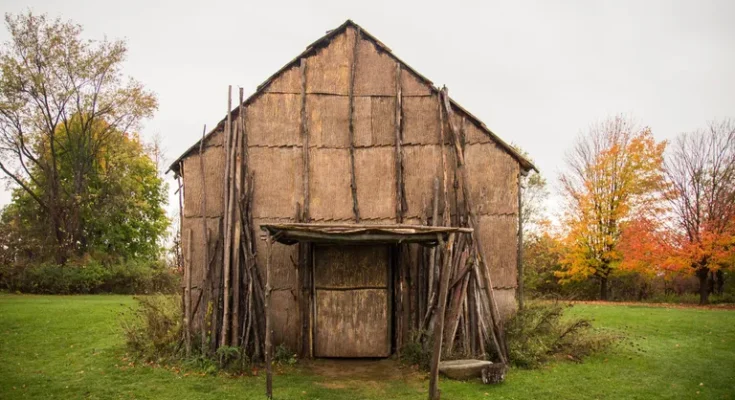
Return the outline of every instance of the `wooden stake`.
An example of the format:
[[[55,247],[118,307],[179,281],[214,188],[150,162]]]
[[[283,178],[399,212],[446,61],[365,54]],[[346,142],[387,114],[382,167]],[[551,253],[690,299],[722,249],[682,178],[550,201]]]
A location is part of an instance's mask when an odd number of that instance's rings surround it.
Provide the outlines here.
[[[443,249],[443,263],[441,271],[441,278],[439,286],[439,300],[436,311],[438,317],[435,323],[433,333],[433,346],[429,390],[429,400],[438,400],[440,396],[438,384],[439,377],[438,376],[439,371],[438,366],[441,356],[444,324],[444,313],[447,300],[448,290],[450,275],[450,265],[454,242],[454,233],[450,233],[446,244],[440,234],[438,239]]]
[[[454,143],[457,165],[457,169],[460,173],[462,181],[463,196],[469,217],[470,227],[476,230],[479,226],[479,222],[475,213],[471,196],[471,191],[468,172],[465,167],[465,161],[462,147],[459,138],[459,134],[452,120],[452,112],[446,87],[441,90],[440,95],[454,139]],[[493,326],[492,330],[499,345],[498,353],[502,363],[507,364],[507,360],[506,347],[504,342],[499,313],[495,299],[491,276],[482,244],[478,234],[473,234],[473,240],[476,252],[479,255],[483,270],[487,294],[490,305],[491,322]]]
[[[355,75],[357,60],[358,47],[361,35],[359,26],[355,35],[351,67],[349,93],[349,125],[350,155],[351,193],[352,191],[354,219],[356,223],[360,223],[360,217],[357,192],[355,164],[355,144],[354,121],[354,93]]]
[[[266,375],[266,395],[268,399],[272,399],[272,371],[271,367],[272,357],[271,328],[271,315],[272,311],[270,301],[271,303],[271,251],[272,237],[267,234],[266,241],[266,274],[265,297],[265,353]]]

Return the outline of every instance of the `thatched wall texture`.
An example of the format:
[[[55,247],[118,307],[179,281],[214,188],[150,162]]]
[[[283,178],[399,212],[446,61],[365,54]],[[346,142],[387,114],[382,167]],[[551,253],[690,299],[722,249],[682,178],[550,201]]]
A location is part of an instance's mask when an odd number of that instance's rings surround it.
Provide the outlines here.
[[[350,147],[354,155],[354,176],[360,223],[395,223],[398,198],[404,196],[404,223],[427,223],[431,215],[435,179],[443,177],[439,94],[430,83],[400,62],[381,45],[360,34],[354,26],[349,25],[329,40],[316,43],[292,64],[266,83],[257,94],[245,102],[245,133],[248,139],[248,168],[254,177],[253,217],[256,235],[261,235],[260,225],[269,222],[297,221],[297,211],[308,205],[310,222],[350,222],[355,220]],[[461,109],[455,108],[455,122],[461,131],[474,205],[481,224],[476,231],[484,243],[500,313],[507,316],[515,309],[518,203],[519,161],[495,140],[487,130]],[[203,188],[198,151],[193,149],[183,160],[184,194],[184,236],[191,229],[193,246],[184,241],[185,255],[190,247],[194,286],[199,285],[204,267],[202,217],[206,217],[211,236],[218,236],[222,217],[224,164],[222,123],[215,133],[207,137],[204,154],[205,184]],[[301,291],[298,267],[298,247],[275,244],[272,251],[273,313],[274,340],[296,350],[302,337],[299,298]],[[454,187],[456,159],[449,124],[444,125],[446,167],[452,213],[464,206],[461,190]],[[413,245],[408,256],[412,263],[409,275],[419,274],[419,246]],[[380,296],[379,305],[389,300],[381,294],[366,291],[349,301],[360,303]],[[263,240],[257,239],[256,250],[258,267],[264,277],[265,254]],[[315,297],[317,305],[332,301],[335,295],[357,296],[353,293],[328,292]],[[328,338],[320,342],[324,352],[330,352],[342,342]],[[396,187],[398,173],[402,177],[405,193],[399,194]],[[397,127],[402,143],[401,152],[396,151]],[[206,196],[206,211],[201,210],[201,196]],[[402,120],[397,126],[397,110]],[[352,138],[350,134],[350,114],[352,118]],[[308,184],[308,200],[304,196]]]

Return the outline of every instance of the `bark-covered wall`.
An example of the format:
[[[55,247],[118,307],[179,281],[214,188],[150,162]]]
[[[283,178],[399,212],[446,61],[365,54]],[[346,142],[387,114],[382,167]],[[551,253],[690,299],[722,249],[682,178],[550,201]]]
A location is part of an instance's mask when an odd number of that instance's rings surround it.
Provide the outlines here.
[[[256,229],[263,223],[297,221],[297,204],[304,206],[306,183],[310,222],[354,222],[350,146],[354,148],[356,194],[361,223],[396,223],[397,176],[400,172],[405,188],[404,223],[422,224],[431,214],[434,178],[442,178],[442,159],[439,96],[434,89],[364,37],[358,41],[356,58],[353,52],[357,30],[350,26],[326,45],[303,59],[305,71],[297,63],[272,80],[245,108],[245,131],[248,138],[249,169],[254,175],[253,219]],[[462,135],[474,204],[481,223],[477,233],[482,236],[501,313],[507,315],[515,309],[517,238],[517,199],[519,164],[460,110],[455,110],[456,122]],[[183,161],[184,191],[184,232],[192,229],[192,266],[194,287],[200,282],[203,268],[203,238],[201,218],[206,218],[213,232],[217,232],[222,211],[224,158],[221,131],[208,138],[204,154],[207,186],[202,188],[198,152],[194,152]],[[275,244],[272,262],[274,337],[275,344],[285,342],[292,350],[299,347],[300,326],[297,246]],[[451,206],[453,211],[463,204],[461,190],[454,189],[455,159],[450,130],[448,125],[444,126]],[[396,152],[396,105],[400,103],[402,151]],[[260,269],[265,265],[264,243],[258,240],[257,258]],[[354,138],[350,138],[350,106],[351,100]],[[304,172],[304,151],[308,151],[308,174]],[[201,196],[207,196],[207,210],[201,211]],[[396,156],[401,158],[402,171],[397,170]],[[189,245],[184,235],[185,255]],[[355,76],[351,81],[353,60]]]

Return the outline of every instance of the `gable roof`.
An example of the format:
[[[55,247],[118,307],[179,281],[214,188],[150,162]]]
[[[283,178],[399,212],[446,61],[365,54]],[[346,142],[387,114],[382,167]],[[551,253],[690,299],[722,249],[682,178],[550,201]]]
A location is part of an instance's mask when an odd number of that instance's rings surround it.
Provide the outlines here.
[[[427,78],[393,54],[391,50],[374,36],[349,19],[338,27],[329,31],[323,36],[312,43],[300,54],[286,64],[257,87],[255,92],[244,101],[242,105],[246,106],[254,101],[276,78],[289,69],[298,65],[301,59],[309,56],[330,43],[332,39],[350,27],[360,30],[361,37],[370,41],[382,51],[401,65],[401,68],[409,71],[430,88],[433,93],[439,93],[439,89]],[[514,148],[494,133],[480,120],[456,102],[450,98],[451,105],[468,118],[496,143],[518,161],[523,171],[538,170],[533,163],[521,154]],[[179,172],[179,163],[193,152],[199,149],[200,139],[175,160],[169,167],[168,171],[174,171],[177,175]],[[209,139],[215,132],[224,127],[227,117],[225,116],[210,132],[206,134],[203,140]],[[236,105],[230,114],[233,120],[238,116],[240,107]]]

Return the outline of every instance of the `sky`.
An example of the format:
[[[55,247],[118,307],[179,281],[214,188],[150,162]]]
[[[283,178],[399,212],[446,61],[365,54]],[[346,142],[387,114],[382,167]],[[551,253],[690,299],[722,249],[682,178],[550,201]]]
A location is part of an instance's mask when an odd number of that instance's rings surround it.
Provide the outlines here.
[[[13,14],[30,10],[82,24],[87,39],[125,39],[130,50],[123,70],[157,94],[160,105],[154,117],[143,124],[143,137],[160,136],[168,163],[173,160],[200,138],[203,124],[212,127],[225,115],[227,86],[243,87],[247,97],[270,75],[306,48],[308,44],[350,18],[393,50],[395,54],[437,85],[447,85],[452,97],[480,119],[500,137],[525,149],[550,183],[552,211],[558,202],[557,177],[564,168],[564,154],[591,124],[621,113],[652,129],[656,138],[662,141],[705,126],[710,120],[735,116],[735,1],[497,1],[276,1],[174,1],[0,0],[0,9]],[[9,202],[9,191],[4,183],[0,188],[0,206]],[[171,185],[170,209],[177,207],[172,174],[166,178]],[[0,30],[0,42],[8,41],[7,29]]]

